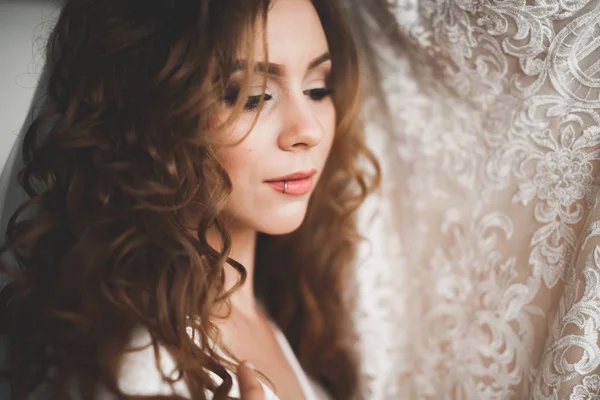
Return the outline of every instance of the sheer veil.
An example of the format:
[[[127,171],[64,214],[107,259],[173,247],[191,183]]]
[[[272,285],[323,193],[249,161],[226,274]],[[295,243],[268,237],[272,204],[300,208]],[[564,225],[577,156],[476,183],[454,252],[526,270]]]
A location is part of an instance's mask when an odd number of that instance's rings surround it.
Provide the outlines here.
[[[366,107],[367,137],[379,137],[383,144],[375,147],[385,166],[384,187],[367,208],[361,228],[373,245],[357,263],[359,307],[355,317],[364,369],[366,399],[588,399],[600,397],[600,148],[600,1],[483,1],[417,0],[414,19],[392,11],[398,25],[382,25],[384,8],[395,5],[393,0],[362,2],[364,23],[357,26],[374,55],[380,87],[391,122]]]

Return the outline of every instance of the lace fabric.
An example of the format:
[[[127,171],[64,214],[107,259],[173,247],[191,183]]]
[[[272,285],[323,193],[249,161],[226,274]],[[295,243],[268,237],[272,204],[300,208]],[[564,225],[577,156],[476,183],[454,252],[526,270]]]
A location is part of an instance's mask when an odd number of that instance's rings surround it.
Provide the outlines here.
[[[367,106],[368,135],[384,164],[384,187],[362,210],[361,225],[370,242],[364,245],[356,268],[358,305],[355,316],[364,365],[364,397],[370,399],[589,399],[600,397],[600,204],[597,200],[600,152],[600,1],[419,0],[414,18],[397,18],[407,47],[395,52],[382,42],[378,49],[384,60],[384,89],[394,122],[392,133]]]

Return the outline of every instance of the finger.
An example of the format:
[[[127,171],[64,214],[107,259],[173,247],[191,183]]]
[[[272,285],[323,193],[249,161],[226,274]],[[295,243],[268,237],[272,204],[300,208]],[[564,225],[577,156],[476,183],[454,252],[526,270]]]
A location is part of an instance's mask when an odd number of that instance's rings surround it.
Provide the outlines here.
[[[250,362],[243,362],[238,366],[237,374],[240,390],[241,400],[264,400],[264,392],[255,372],[254,367]]]

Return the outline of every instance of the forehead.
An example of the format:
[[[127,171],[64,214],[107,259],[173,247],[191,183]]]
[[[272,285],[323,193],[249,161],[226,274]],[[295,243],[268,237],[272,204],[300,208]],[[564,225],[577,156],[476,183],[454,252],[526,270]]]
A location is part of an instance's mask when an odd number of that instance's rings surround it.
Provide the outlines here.
[[[299,69],[305,69],[310,61],[328,51],[328,43],[318,15],[310,0],[273,0],[267,16],[267,30],[266,34],[269,62],[281,64],[290,70]],[[256,58],[259,62],[265,59],[262,46],[262,35],[258,34],[255,40]]]

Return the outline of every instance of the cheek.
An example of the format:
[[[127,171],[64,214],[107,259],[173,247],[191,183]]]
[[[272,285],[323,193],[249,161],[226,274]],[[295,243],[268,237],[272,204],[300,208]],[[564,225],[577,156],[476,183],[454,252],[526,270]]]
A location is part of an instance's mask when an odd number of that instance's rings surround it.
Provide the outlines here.
[[[220,158],[223,165],[234,185],[234,188],[238,186],[239,181],[250,171],[253,169],[254,158],[253,160],[254,153],[251,147],[240,144],[233,147],[227,147],[221,150],[220,154]]]
[[[260,144],[254,143],[255,139],[250,131],[253,121],[251,118],[242,115],[227,132],[223,132],[218,153],[218,157],[233,183],[239,181],[240,177],[246,175],[254,166],[256,155],[256,147]]]
[[[323,141],[328,153],[333,143],[336,131],[337,119],[335,108],[331,102],[330,102],[329,106],[323,113],[322,117],[320,118],[323,129],[324,135]]]

